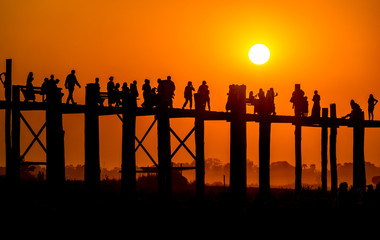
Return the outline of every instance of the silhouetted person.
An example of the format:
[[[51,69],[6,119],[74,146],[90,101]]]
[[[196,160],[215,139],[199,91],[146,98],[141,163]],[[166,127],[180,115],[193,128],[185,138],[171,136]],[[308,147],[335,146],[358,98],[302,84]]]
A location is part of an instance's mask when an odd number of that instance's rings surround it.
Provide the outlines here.
[[[229,87],[229,92],[227,93],[228,97],[227,100],[226,107],[225,107],[227,112],[229,112],[230,109],[231,111],[232,100],[233,102],[232,98],[233,100],[233,89],[234,89],[231,84]]]
[[[314,94],[312,101],[314,102],[312,110],[312,112],[311,116],[317,118],[321,117],[320,116],[320,94],[319,96],[317,89],[316,91],[315,89]]]
[[[270,114],[276,115],[275,108],[274,99],[278,94],[277,92],[275,95],[273,87],[272,89],[271,87],[267,92],[265,99],[265,104],[267,109],[266,112]]]
[[[340,183],[336,198],[336,207],[339,208],[346,208],[350,206],[350,194],[348,190],[348,184],[345,182],[341,183]]]
[[[375,193],[375,203],[377,208],[380,208],[380,183],[378,183],[376,184]]]
[[[160,105],[166,104],[165,103],[165,93],[164,89],[165,91],[163,80],[160,79],[162,78],[158,78],[157,81],[157,85],[158,83],[157,88],[157,103],[155,104]]]
[[[189,103],[190,110],[192,109],[192,105],[193,91],[195,91],[194,87],[193,86],[191,81],[190,80],[185,88],[184,93],[185,103],[184,103],[182,108],[183,110],[186,106],[189,101]]]
[[[49,80],[48,78],[44,78],[44,80],[41,86],[41,93],[43,101],[44,103],[46,100],[46,96],[48,89],[48,80]]]
[[[4,87],[6,86],[5,79],[3,82],[2,75],[6,76],[5,75],[5,72],[4,72],[0,74],[0,80]]]
[[[198,87],[198,93],[202,104],[201,105],[204,110],[206,106],[207,103],[210,112],[210,104],[209,91],[208,87],[206,83],[206,81],[202,81],[202,85]]]
[[[50,101],[55,101],[56,103],[60,103],[63,96],[63,92],[62,94],[61,91],[57,86],[60,80],[58,79],[54,79],[54,75],[51,75],[49,80],[47,82],[47,100]]]
[[[375,200],[376,202],[375,196],[375,192],[372,185],[368,185],[367,187],[367,191],[366,191],[364,196],[365,204],[367,207],[371,207],[371,208],[375,206]]]
[[[9,79],[6,76],[6,72],[4,72],[0,74],[0,80],[4,87],[5,95],[6,100],[8,100],[8,97],[10,102],[11,100],[11,96],[7,94],[8,90],[6,89],[9,87],[11,87],[9,83]],[[3,82],[3,79],[1,77],[3,74],[5,78]]]
[[[300,89],[300,84],[295,84],[295,90],[293,91],[292,96],[290,100],[293,104],[293,107],[295,112],[295,116],[300,117],[300,116],[304,116],[305,107],[306,103],[305,105],[304,91]]]
[[[259,101],[260,100],[255,97],[259,94],[253,95],[253,91],[250,91],[249,94],[249,98],[248,96],[247,103],[248,103],[253,106],[254,106],[254,114],[259,114],[260,110]]]
[[[122,106],[125,107],[127,106],[130,96],[130,90],[127,83],[125,81],[122,86],[121,97]]]
[[[256,112],[259,114],[263,114],[265,111],[265,101],[266,103],[265,97],[265,93],[262,88],[260,88],[258,94],[257,93],[258,100],[256,104],[255,109],[257,108]]]
[[[120,84],[118,83],[115,84],[114,93],[113,92],[114,96],[114,99],[116,104],[114,105],[117,107],[121,105],[121,94],[119,88],[120,88]]]
[[[303,116],[307,117],[308,115],[308,111],[309,107],[308,100],[307,96],[304,96],[302,104],[303,108],[302,107],[302,112]]]
[[[361,115],[362,111],[362,110],[358,104],[353,100],[350,101],[351,109],[352,109],[350,113],[343,117],[344,119],[348,117],[350,117],[350,119],[359,120],[360,120]]]
[[[174,82],[172,81],[170,76],[168,76],[166,80],[157,79],[158,84],[157,93],[158,103],[159,105],[164,107],[168,107],[172,108],[173,106],[173,102],[175,86]]]
[[[373,112],[374,110],[375,105],[378,103],[378,100],[373,97],[373,94],[370,94],[368,101],[368,108],[369,120],[373,120],[374,118]]]
[[[147,79],[146,78],[142,87],[143,93],[144,102],[142,104],[143,107],[148,108],[152,108],[152,90],[150,84],[150,80]]]
[[[33,74],[33,72],[29,72],[28,77],[27,76],[26,88],[24,92],[25,102],[29,101],[30,100],[34,102],[35,102],[35,96],[33,83],[32,83],[34,79]]]
[[[109,82],[107,84],[107,89],[108,101],[108,105],[111,107],[114,102],[114,91],[115,85],[113,81],[113,77],[112,75],[109,79]]]
[[[96,89],[96,93],[97,103],[101,106],[103,106],[104,99],[102,97],[101,99],[100,93],[100,89],[99,78],[95,78],[95,84],[94,84]]]
[[[137,108],[135,107],[137,107],[137,98],[139,95],[137,88],[137,82],[138,81],[134,80],[133,83],[130,84],[130,99],[131,107]]]
[[[75,75],[75,70],[72,70],[70,74],[68,75],[67,75],[65,83],[65,88],[68,89],[69,92],[66,103],[69,104],[70,99],[72,103],[73,104],[77,104],[74,102],[73,95],[73,94],[75,86],[76,84],[80,89],[81,87],[81,86],[77,80],[76,76]]]
[[[171,76],[168,76],[167,78],[168,86],[167,84],[168,90],[168,96],[169,104],[170,108],[173,108],[173,100],[175,95],[174,93],[175,89],[175,85],[173,81],[171,80]]]
[[[158,102],[157,89],[158,88],[154,87],[151,89],[151,101],[152,107],[157,107]]]

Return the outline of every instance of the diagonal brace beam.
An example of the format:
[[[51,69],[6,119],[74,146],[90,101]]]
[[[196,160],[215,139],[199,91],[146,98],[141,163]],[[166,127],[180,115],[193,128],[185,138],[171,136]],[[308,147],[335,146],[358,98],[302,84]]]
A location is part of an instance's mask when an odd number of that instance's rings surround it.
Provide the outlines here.
[[[157,168],[158,168],[158,164],[155,162],[153,158],[146,149],[141,143],[143,142],[141,141],[136,137],[135,138],[135,139],[139,144],[150,159]],[[137,147],[136,150],[134,151],[137,151]]]
[[[45,129],[46,125],[46,121],[44,124],[38,132],[36,135],[35,133],[22,114],[20,112],[20,117],[23,121],[27,127],[34,137],[34,138],[31,143],[30,143],[28,147],[23,154],[22,153],[21,159],[23,159],[30,149],[36,140],[38,142],[41,147],[45,152],[46,154],[47,150],[46,148],[40,140],[39,137],[42,132]]]
[[[185,144],[185,142],[191,135],[195,130],[195,128],[192,129],[187,135],[184,139],[185,140],[181,140],[178,136],[173,130],[174,129],[170,128],[170,132],[175,136],[180,143],[179,145],[172,154],[171,157],[172,159],[174,156],[180,148],[182,145],[194,159],[195,161],[196,159],[196,157],[191,151]]]
[[[143,147],[142,143],[150,131],[156,122],[157,120],[156,117],[148,129],[147,132],[146,132],[140,142],[136,137],[137,142],[139,143],[136,148],[135,151],[137,151],[140,146]]]
[[[135,139],[138,143],[137,147],[135,148],[135,152],[137,151],[139,147],[141,147],[147,155],[149,158],[158,169],[158,165],[150,154],[147,150],[142,144],[142,143],[154,125],[156,123],[157,119],[154,119],[154,120],[141,140],[139,140],[135,135]],[[117,113],[117,117],[123,122],[123,118],[118,114]]]

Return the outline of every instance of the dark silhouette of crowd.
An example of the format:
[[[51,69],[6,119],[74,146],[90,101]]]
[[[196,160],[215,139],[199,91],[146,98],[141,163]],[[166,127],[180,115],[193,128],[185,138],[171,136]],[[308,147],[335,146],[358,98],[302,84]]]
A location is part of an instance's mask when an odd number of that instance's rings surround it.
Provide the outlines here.
[[[247,103],[254,106],[254,114],[269,115],[276,115],[275,108],[274,98],[279,95],[277,94],[279,93],[274,93],[274,90],[275,89],[271,88],[265,93],[261,87],[256,95],[253,95],[253,91],[250,91],[249,96],[247,100]],[[231,94],[231,90],[230,93],[228,94]],[[233,92],[232,95],[234,94]]]
[[[295,114],[296,117],[300,117],[304,116],[307,117],[308,115],[308,102],[307,97],[304,92],[300,87],[300,84],[295,84],[295,89],[292,94],[291,100],[289,101],[293,103],[293,107]]]
[[[55,78],[53,74],[49,78],[45,77],[40,87],[35,87],[33,84],[34,79],[33,72],[29,72],[27,78],[25,87],[21,87],[21,91],[24,96],[24,102],[33,101],[31,102],[36,102],[36,94],[42,95],[42,101],[45,102],[50,99],[58,103],[62,103],[62,98],[64,94],[62,93],[62,89],[58,87],[60,80]],[[76,104],[73,98],[73,94],[75,85],[81,87],[75,76],[75,70],[72,70],[70,74],[66,77],[65,86],[69,92],[67,100],[67,105],[71,100],[72,104]]]
[[[172,80],[171,76],[167,76],[167,79],[157,78],[157,87],[152,87],[149,79],[145,79],[142,87],[143,95],[143,102],[140,106],[147,109],[149,109],[156,107],[164,107],[173,108],[173,100],[175,96],[175,91],[176,89],[175,84]],[[137,107],[137,101],[139,94],[136,80],[128,86],[126,82],[123,83],[121,92],[119,89],[120,85],[119,82],[115,84],[112,75],[107,84],[108,105],[117,107],[120,106],[127,106],[128,101],[132,107]],[[204,80],[198,90],[199,95],[204,107],[207,105],[210,111],[210,103],[209,90],[205,80]],[[189,108],[192,109],[193,103],[193,92],[195,90],[190,80],[185,88],[184,94],[185,102],[182,107],[184,110],[189,102]],[[102,105],[102,101],[98,103]],[[102,100],[102,97],[98,98]]]
[[[95,78],[95,83],[97,91],[97,101],[100,106],[104,106],[105,99],[107,99],[108,105],[116,107],[123,106],[127,106],[136,108],[139,95],[137,81],[135,80],[128,85],[126,81],[122,85],[114,82],[114,77],[110,76],[106,87],[107,91],[102,93],[99,82],[99,78]],[[142,88],[143,94],[142,94],[144,102],[140,106],[147,109],[157,107],[164,107],[173,108],[173,100],[175,96],[175,92],[176,88],[175,84],[172,80],[171,76],[167,76],[166,79],[157,78],[157,87],[152,87],[149,79],[145,79]],[[42,97],[42,102],[45,102],[54,96],[59,103],[62,103],[62,96],[63,98],[62,88],[58,88],[59,79],[55,79],[54,75],[51,75],[50,78],[45,77],[40,87],[35,87],[33,84],[34,79],[33,72],[30,72],[27,78],[26,85],[21,87],[21,90],[24,96],[24,101],[36,101],[36,94],[40,94]],[[68,91],[68,95],[66,100],[66,104],[77,104],[74,100],[74,92],[77,85],[80,89],[81,87],[73,69],[70,74],[67,75],[64,86]],[[201,105],[205,109],[207,105],[209,111],[210,109],[210,92],[205,80],[203,81],[197,92]],[[190,80],[185,88],[184,95],[185,101],[182,107],[184,110],[188,105],[190,110],[193,108],[193,93],[195,90]],[[6,73],[1,73],[0,79],[5,87],[5,84],[1,77]]]
[[[112,75],[107,84],[107,92],[104,93],[100,91],[99,78],[94,79],[98,90],[98,104],[103,106],[106,99],[108,100],[108,106],[127,106],[127,101],[130,105],[129,106],[136,108],[139,95],[136,79],[129,86],[125,81],[122,85],[115,83]],[[157,78],[157,87],[152,87],[149,79],[145,79],[142,88],[143,103],[140,105],[144,108],[149,109],[156,107],[166,107],[173,108],[173,100],[175,96],[176,86],[169,75],[166,79]],[[33,85],[34,78],[33,72],[29,72],[26,82],[26,85],[21,87],[25,102],[31,101],[36,102],[36,94],[41,94],[43,103],[54,94],[57,102],[61,103],[63,95],[62,89],[58,87],[59,79],[55,79],[53,74],[50,78],[45,78],[40,88]],[[251,90],[245,103],[254,106],[254,114],[267,115],[276,115],[275,102],[275,97],[279,95],[271,88],[265,93],[261,87],[256,95]],[[290,99],[295,117],[307,117],[309,114],[309,105],[307,97],[299,84],[295,84],[295,88]],[[71,70],[71,73],[67,75],[64,85],[68,92],[66,103],[76,104],[73,97],[75,86],[82,88],[75,75],[75,70]],[[210,91],[206,81],[203,80],[196,93],[202,109],[210,111]],[[185,101],[181,107],[184,109],[189,106],[190,111],[193,107],[193,101],[195,89],[191,81],[190,80],[184,90],[184,97]],[[363,112],[358,103],[353,100],[350,100],[351,112],[341,118],[359,119],[363,121],[364,117]],[[320,118],[321,107],[320,103],[321,97],[316,89],[312,98],[313,104],[311,111],[311,118]],[[371,93],[368,99],[368,119],[374,121],[374,109],[378,101]],[[235,98],[234,88],[230,87],[226,107],[227,113],[231,108],[231,99]],[[0,79],[5,87],[5,84],[1,77],[4,73],[0,73]]]
[[[340,183],[335,199],[334,204],[334,208],[369,208],[374,209],[372,208],[380,209],[380,183],[376,184],[376,189],[373,188],[373,185],[366,185],[366,189],[358,188],[353,187],[349,188],[347,182]]]

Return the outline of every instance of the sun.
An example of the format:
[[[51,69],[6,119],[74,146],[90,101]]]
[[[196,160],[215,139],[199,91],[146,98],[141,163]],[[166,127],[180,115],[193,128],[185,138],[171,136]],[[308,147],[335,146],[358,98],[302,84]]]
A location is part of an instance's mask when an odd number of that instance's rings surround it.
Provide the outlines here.
[[[265,45],[261,44],[255,44],[255,45],[251,47],[248,54],[250,59],[254,64],[261,65],[265,63],[269,60],[270,56],[270,52],[268,48]]]

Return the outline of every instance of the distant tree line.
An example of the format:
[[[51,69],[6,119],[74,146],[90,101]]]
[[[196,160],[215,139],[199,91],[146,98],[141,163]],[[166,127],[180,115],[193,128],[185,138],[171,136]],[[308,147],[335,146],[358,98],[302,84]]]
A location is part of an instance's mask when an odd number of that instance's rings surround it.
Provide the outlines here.
[[[220,160],[215,158],[209,158],[205,160],[205,178],[206,184],[218,186],[229,185],[230,163],[224,163]],[[270,171],[270,181],[272,187],[294,188],[295,170],[294,166],[285,161],[271,162]],[[318,188],[321,184],[321,172],[317,169],[315,164],[308,165],[304,164],[302,174],[302,183],[308,186]],[[21,169],[21,179],[32,179],[45,178],[46,174],[45,166],[23,166]],[[345,163],[337,165],[338,177],[338,184],[342,182],[347,182],[350,186],[352,183],[353,163]],[[258,187],[259,171],[259,167],[249,160],[247,162],[247,186]],[[369,162],[366,162],[366,169],[367,185],[375,185],[380,182],[380,168]],[[67,180],[84,180],[84,165],[67,165],[65,171]],[[120,180],[121,176],[121,168],[116,167],[112,169],[101,168],[101,180]],[[195,181],[195,170],[179,170],[175,173],[182,175],[184,179],[178,177],[175,179],[180,179],[182,183],[186,182],[191,183]],[[185,167],[195,166],[195,161],[188,163],[173,163],[174,167]],[[137,177],[142,179],[156,174],[138,173]],[[5,167],[0,167],[0,176],[5,176]],[[328,184],[330,184],[330,174],[328,171]]]

